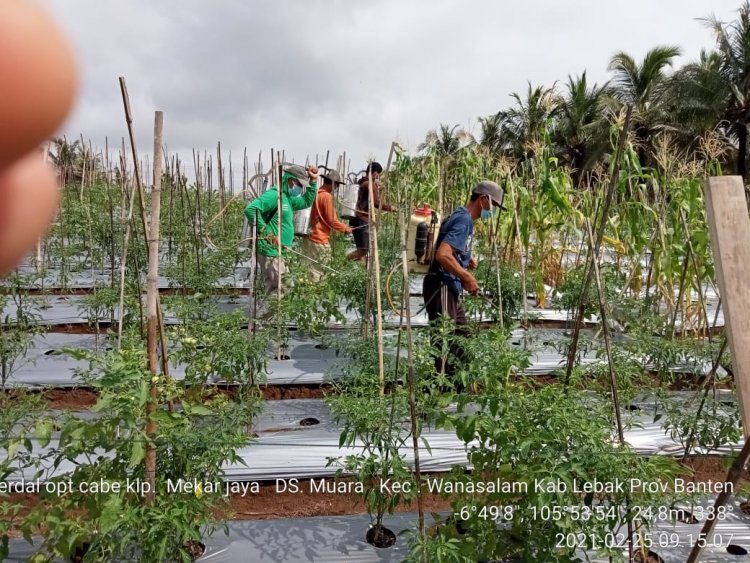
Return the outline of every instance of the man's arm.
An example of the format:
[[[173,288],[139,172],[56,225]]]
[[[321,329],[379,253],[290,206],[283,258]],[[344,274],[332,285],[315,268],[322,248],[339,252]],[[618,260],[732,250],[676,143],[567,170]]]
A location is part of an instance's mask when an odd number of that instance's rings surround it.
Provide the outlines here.
[[[447,272],[456,276],[461,282],[465,290],[471,294],[476,294],[479,288],[476,280],[470,272],[462,267],[453,255],[453,246],[443,241],[438,248],[435,257],[441,267]]]
[[[310,208],[315,200],[317,192],[317,183],[313,180],[305,191],[303,195],[289,198],[291,207],[295,211]]]
[[[339,232],[346,234],[350,234],[352,231],[351,227],[344,224],[339,220],[334,209],[332,196],[325,197],[318,197],[316,200],[316,205],[319,205],[318,211],[319,211],[321,219],[326,225]]]
[[[380,200],[380,187],[378,182],[373,182],[372,190],[373,202],[373,206],[383,211],[389,211],[394,212],[399,209]],[[369,181],[365,183],[369,187]]]

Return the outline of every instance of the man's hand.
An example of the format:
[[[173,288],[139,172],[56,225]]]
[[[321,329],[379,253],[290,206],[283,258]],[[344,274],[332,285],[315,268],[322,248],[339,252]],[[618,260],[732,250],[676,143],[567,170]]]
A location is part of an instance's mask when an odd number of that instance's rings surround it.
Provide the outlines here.
[[[308,167],[307,172],[311,182],[313,182],[317,183],[318,175],[318,170],[317,166],[312,165]]]
[[[468,269],[473,270],[474,270],[477,268],[478,264],[476,260],[472,257],[471,257],[469,262],[468,265]]]
[[[265,238],[269,243],[275,247],[278,246],[278,239],[275,235],[271,234],[265,237]]]
[[[462,280],[462,284],[465,291],[472,295],[474,295],[479,291],[479,287],[477,282],[473,275],[472,275],[467,272],[465,279]]]

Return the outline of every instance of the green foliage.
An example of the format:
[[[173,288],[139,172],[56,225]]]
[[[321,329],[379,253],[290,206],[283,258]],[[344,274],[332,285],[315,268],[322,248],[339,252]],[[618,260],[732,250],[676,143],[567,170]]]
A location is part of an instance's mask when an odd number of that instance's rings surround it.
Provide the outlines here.
[[[705,397],[705,402],[699,416],[698,410],[701,394],[697,394],[688,401],[681,397],[663,397],[660,403],[664,416],[662,425],[666,433],[685,448],[690,444],[691,453],[694,449],[703,453],[710,453],[728,445],[735,444],[742,436],[739,408],[736,402],[719,399],[716,395],[709,393]]]
[[[7,453],[0,462],[0,481],[5,482],[19,479],[26,470],[36,469],[44,460],[42,455],[34,451],[32,439],[36,438],[43,448],[48,444],[52,429],[52,422],[49,417],[41,415],[43,404],[39,395],[17,390],[13,393],[0,393],[0,449]],[[11,530],[16,528],[22,523],[21,511],[24,505],[20,502],[11,502],[6,494],[0,492],[0,560],[5,560],[8,556],[8,544]]]
[[[0,389],[4,390],[7,382],[13,372],[16,361],[25,354],[31,346],[34,335],[44,333],[44,328],[37,323],[39,315],[36,300],[25,295],[24,285],[31,280],[27,277],[23,277],[17,272],[9,281],[0,279]],[[7,305],[11,307],[12,314],[1,315]]]
[[[162,376],[153,376],[144,369],[146,358],[142,348],[127,348],[101,356],[79,351],[70,352],[77,358],[88,360],[93,367],[80,373],[84,382],[97,390],[99,399],[93,409],[97,416],[91,420],[68,416],[63,420],[52,467],[58,467],[64,462],[75,462],[74,470],[54,476],[60,494],[45,492],[41,503],[35,507],[23,523],[24,536],[30,541],[33,532],[41,531],[44,539],[38,546],[38,555],[70,558],[73,552],[88,543],[88,551],[82,560],[121,559],[151,561],[176,560],[190,561],[185,546],[186,541],[200,539],[204,531],[210,534],[216,526],[213,510],[222,503],[221,487],[216,491],[175,490],[179,478],[189,482],[220,484],[222,480],[221,468],[224,463],[240,461],[234,451],[247,441],[243,426],[245,413],[238,405],[220,398],[193,397],[186,387]],[[157,407],[153,415],[159,430],[153,442],[157,462],[155,500],[150,506],[143,500],[148,491],[145,470],[145,457],[149,438],[145,432],[150,385],[156,385],[158,405],[179,404],[180,408]],[[107,492],[90,491],[85,488],[100,483],[120,488]]]
[[[582,264],[566,273],[563,284],[557,288],[554,302],[559,309],[576,312],[581,296],[583,286],[585,279],[586,265]],[[605,303],[612,303],[620,293],[625,281],[625,275],[613,264],[601,264],[600,269]],[[593,274],[583,301],[584,309],[584,316],[589,318],[599,313],[600,307],[597,286]]]
[[[481,260],[474,275],[482,291],[482,297],[467,295],[464,300],[465,310],[470,317],[478,313],[482,319],[488,319],[495,322],[498,320],[498,311],[497,304],[499,299],[501,303],[503,318],[503,323],[507,326],[512,324],[521,310],[524,297],[519,273],[517,267],[501,261],[498,266],[491,260]],[[499,267],[500,279],[498,288],[498,279],[496,268]]]
[[[119,290],[115,288],[98,288],[93,292],[83,297],[83,309],[87,318],[89,325],[96,325],[102,318],[106,322],[114,322],[115,312],[119,305]],[[132,307],[132,299],[125,302]]]
[[[643,458],[626,446],[614,446],[607,411],[611,407],[565,391],[560,385],[549,385],[530,393],[522,386],[507,384],[458,403],[458,412],[450,417],[458,437],[467,444],[472,473],[458,466],[448,478],[455,483],[464,483],[464,491],[471,491],[469,484],[499,482],[511,484],[508,489],[492,492],[466,492],[458,494],[452,504],[454,511],[462,516],[462,528],[467,530],[460,543],[460,556],[451,555],[449,561],[470,561],[469,557],[493,558],[516,557],[523,561],[574,561],[574,549],[557,547],[557,533],[583,533],[600,539],[618,531],[629,516],[624,510],[627,501],[640,506],[656,508],[670,502],[666,495],[613,491],[609,493],[582,496],[574,489],[596,480],[603,483],[628,482],[631,477],[646,480],[673,479],[678,467],[670,459]],[[583,520],[564,507],[575,507],[579,510],[606,510],[610,507],[621,507],[610,512],[610,518]],[[513,506],[512,516],[501,511],[498,522],[479,508]],[[560,512],[548,518],[541,517],[542,511],[558,507]],[[448,526],[438,530],[438,537],[456,533]],[[604,551],[616,557],[622,555],[613,549]],[[497,524],[503,521],[503,530],[498,534]]]
[[[338,446],[362,450],[355,453],[329,459],[329,465],[338,465],[337,475],[353,474],[358,482],[364,485],[361,495],[374,525],[381,525],[385,513],[392,514],[398,505],[408,501],[414,493],[413,485],[408,491],[394,490],[380,485],[389,481],[414,483],[411,471],[401,452],[411,441],[411,433],[408,424],[409,411],[406,390],[402,384],[405,377],[405,361],[401,358],[398,372],[396,368],[396,359],[389,354],[385,359],[388,394],[381,395],[378,378],[378,352],[377,339],[372,336],[365,339],[355,338],[338,341],[338,350],[346,352],[350,360],[344,367],[344,375],[336,387],[336,392],[327,398],[334,421],[342,427]]]
[[[193,321],[188,325],[176,327],[170,331],[172,338],[181,345],[173,351],[171,357],[174,364],[181,363],[186,364],[186,380],[192,384],[204,385],[218,381],[229,383],[256,386],[264,383],[267,368],[269,337],[266,332],[259,331],[252,335],[240,326],[247,321],[243,311],[235,311],[227,314],[215,314],[204,321]]]
[[[288,269],[284,277],[285,290],[283,298],[280,304],[272,297],[270,301],[271,310],[285,322],[294,323],[297,329],[315,336],[321,335],[332,320],[343,323],[346,319],[339,309],[341,294],[339,290],[345,284],[344,280],[353,274],[357,276],[360,265],[350,263],[333,272],[326,271],[325,276],[318,282],[313,281],[309,272],[310,267],[305,258],[296,254],[284,258]],[[351,298],[352,294],[349,292],[343,296]]]

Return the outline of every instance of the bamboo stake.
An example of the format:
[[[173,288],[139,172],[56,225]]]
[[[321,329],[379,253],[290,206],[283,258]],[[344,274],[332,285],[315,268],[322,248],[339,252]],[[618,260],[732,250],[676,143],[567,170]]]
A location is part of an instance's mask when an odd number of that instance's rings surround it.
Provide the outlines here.
[[[234,179],[233,181],[234,176],[233,172],[232,155],[230,150],[229,152],[228,160],[229,166],[229,183],[230,193],[233,197],[234,195]]]
[[[168,247],[167,252],[168,260],[171,261],[173,253],[173,249],[174,229],[173,225],[174,213],[174,195],[176,182],[175,173],[174,175],[175,160],[173,156],[170,167],[169,202],[169,227],[168,225],[169,234],[167,243]]]
[[[416,392],[416,375],[414,367],[414,354],[411,322],[409,281],[406,233],[408,218],[403,218],[400,211],[400,233],[402,253],[402,270],[403,274],[402,309],[405,310],[407,343],[409,402],[411,431],[414,455],[414,466],[418,512],[418,528],[420,537],[424,538],[425,532],[425,527],[419,449],[419,435],[417,423]],[[379,341],[382,347],[382,336]],[[382,350],[380,359],[382,363]],[[397,391],[393,390],[394,396]]]
[[[495,222],[491,226],[492,250],[492,254],[495,267],[496,279],[498,291],[498,303],[497,303],[499,319],[499,325],[502,330],[504,327],[503,315],[502,296],[500,261],[499,248],[497,240],[500,232],[500,215],[498,212]]]
[[[226,205],[225,184],[224,172],[222,164],[221,153],[221,145],[219,141],[217,144],[217,168],[221,206],[222,208]],[[224,225],[224,217],[222,214],[222,230]]]
[[[690,254],[693,267],[695,274],[696,282],[698,289],[699,300],[705,321],[706,335],[710,342],[712,338],[711,332],[708,329],[708,318],[706,301],[701,286],[701,282],[697,260],[697,256],[693,247],[685,215],[683,210],[680,210],[680,217],[686,237],[686,241],[688,246],[688,253]],[[682,330],[683,334],[685,330],[684,325]],[[683,326],[685,320],[683,318]]]
[[[367,274],[367,281],[365,305],[362,327],[362,334],[364,339],[367,339],[369,334],[370,316],[372,298],[373,276],[373,270],[372,261],[369,257],[369,253],[371,252],[372,245],[370,239],[369,243],[370,245],[368,249],[368,257],[366,261]]]
[[[282,254],[282,213],[283,209],[282,196],[283,189],[282,184],[283,179],[282,164],[278,151],[277,152],[276,166],[277,184],[277,214],[276,218],[278,226],[277,241],[278,274],[276,291],[278,308],[277,337],[277,359],[281,361],[284,357],[284,351],[282,341],[282,319],[281,315],[282,289],[281,270],[283,261]]]
[[[509,178],[508,183],[510,187],[511,201],[516,228],[515,232],[520,256],[520,271],[522,287],[522,292],[523,314],[521,325],[524,329],[528,327],[528,313],[527,290],[525,267],[524,250],[523,243],[521,239],[520,228],[520,224],[518,214],[518,208],[515,195],[515,190],[513,181]]]
[[[615,159],[608,189],[601,212],[601,217],[592,256],[587,261],[586,273],[581,289],[577,313],[571,344],[569,349],[564,383],[567,388],[575,360],[579,336],[584,314],[584,301],[594,272],[590,262],[599,260],[600,250],[608,218],[609,210],[619,178],[619,165],[630,125],[633,108],[632,105],[628,105],[624,124],[620,134],[615,155]]]
[[[675,328],[676,322],[679,310],[679,306],[682,301],[689,264],[690,263],[691,247],[688,246],[684,260],[683,267],[680,279],[677,301],[674,305],[674,309],[670,325],[670,340],[674,340]],[[685,319],[685,315],[683,310],[683,316],[682,321],[684,330]]]
[[[249,162],[247,154],[247,149],[245,146],[243,154],[242,181],[242,190],[247,189],[248,184],[249,170]]]
[[[117,350],[121,349],[124,308],[125,274],[128,249],[131,232],[132,219],[135,196],[135,188],[133,187],[130,191],[127,217],[124,216],[124,206],[123,209],[122,218],[125,223],[125,230],[120,268],[120,286],[118,327],[117,338]],[[125,196],[127,178],[124,172],[125,168],[123,161],[123,196]]]
[[[590,222],[587,216],[585,222],[590,250],[593,254],[594,258],[593,263],[593,268],[597,289],[601,319],[611,387],[613,405],[617,427],[619,443],[625,445],[624,432],[621,415],[617,380],[614,368],[611,345],[608,331],[606,309],[598,259],[598,254],[595,249],[593,235]],[[629,560],[633,561],[633,522],[629,519],[627,523],[628,535]],[[626,511],[630,512],[630,497],[626,494]]]
[[[596,258],[593,262],[594,279],[596,283],[600,312],[600,317],[603,329],[603,335],[608,363],[608,368],[614,408],[619,440],[621,444],[625,444],[623,426],[621,418],[617,381],[612,357],[612,353],[607,322],[606,308],[598,260]],[[590,221],[588,217],[585,220],[587,235],[591,251],[594,252],[594,241]]]
[[[383,334],[381,289],[380,266],[378,244],[378,224],[379,214],[376,218],[376,210],[374,204],[372,173],[371,169],[368,173],[368,189],[370,232],[370,244],[372,252],[372,258],[374,273],[375,296],[377,316],[376,322],[378,343],[378,354],[379,392],[381,396],[384,394],[384,357]]]
[[[146,242],[147,253],[148,251],[148,233],[149,231],[146,218],[145,201],[141,179],[141,174],[133,127],[133,121],[125,78],[119,76],[119,80],[124,106],[125,114],[132,154],[134,162],[134,173],[138,194],[139,202],[141,210],[142,225],[144,232],[144,239]]]
[[[148,239],[149,251],[149,257],[147,279],[147,304],[148,320],[147,337],[148,365],[152,378],[149,389],[149,401],[146,407],[146,434],[147,440],[145,458],[145,481],[149,485],[145,498],[145,504],[150,505],[154,502],[156,486],[156,449],[154,443],[156,438],[157,426],[154,417],[158,400],[158,387],[154,380],[157,374],[158,282],[160,209],[161,187],[161,157],[163,126],[163,114],[160,110],[155,113],[154,136],[154,179],[151,202],[151,228]]]
[[[81,133],[81,152],[82,160],[81,179],[79,191],[79,200],[82,204],[83,200],[83,195],[84,183],[86,175],[87,157],[86,149],[84,139]]]
[[[37,273],[41,273],[42,249],[41,250],[43,234],[37,238],[35,252],[36,261],[36,269]],[[52,141],[49,141],[43,155],[43,161],[46,165],[48,162],[51,149]]]

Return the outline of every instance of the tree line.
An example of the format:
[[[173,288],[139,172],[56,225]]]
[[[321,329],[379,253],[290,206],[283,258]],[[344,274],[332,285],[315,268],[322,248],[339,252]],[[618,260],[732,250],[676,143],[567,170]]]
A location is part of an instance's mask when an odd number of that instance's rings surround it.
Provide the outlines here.
[[[633,105],[632,137],[642,166],[659,166],[658,145],[666,143],[688,161],[704,149],[707,142],[719,150],[726,171],[748,178],[747,147],[750,118],[750,2],[746,1],[739,8],[735,21],[723,22],[712,16],[701,19],[716,39],[713,49],[702,51],[698,59],[676,69],[672,64],[681,53],[680,47],[666,45],[653,47],[640,61],[623,51],[612,55],[608,68],[613,77],[605,84],[590,83],[586,72],[576,76],[569,76],[565,84],[548,87],[529,84],[525,94],[512,93],[512,106],[478,119],[479,131],[476,137],[457,125],[442,125],[428,132],[419,152],[448,160],[466,147],[480,147],[490,155],[521,163],[533,157],[542,146],[550,147],[561,164],[569,168],[577,187],[585,187],[607,161],[611,152],[610,125],[620,116],[625,105]]]

